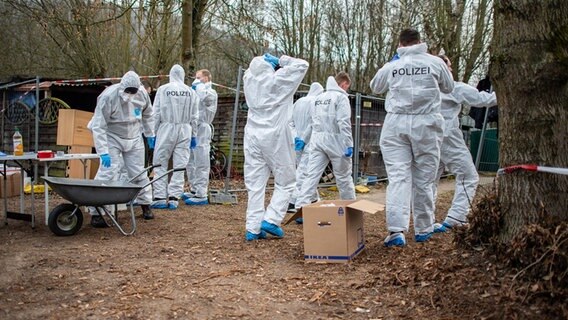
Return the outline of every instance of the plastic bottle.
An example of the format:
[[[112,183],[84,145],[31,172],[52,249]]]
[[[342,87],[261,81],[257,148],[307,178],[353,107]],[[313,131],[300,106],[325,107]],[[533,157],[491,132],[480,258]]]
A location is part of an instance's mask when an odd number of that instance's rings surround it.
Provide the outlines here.
[[[14,156],[22,156],[24,155],[24,151],[23,138],[17,127],[16,126],[15,131],[15,132],[13,136],[13,152]]]

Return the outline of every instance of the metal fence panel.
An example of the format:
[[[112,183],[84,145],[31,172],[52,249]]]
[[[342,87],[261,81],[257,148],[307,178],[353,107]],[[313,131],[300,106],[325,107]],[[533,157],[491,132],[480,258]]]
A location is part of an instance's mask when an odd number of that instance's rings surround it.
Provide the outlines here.
[[[382,128],[386,115],[384,104],[384,99],[370,96],[361,96],[361,109],[359,135],[359,157],[358,176],[386,177],[386,172],[379,145],[379,141]],[[354,126],[354,130],[358,129]]]

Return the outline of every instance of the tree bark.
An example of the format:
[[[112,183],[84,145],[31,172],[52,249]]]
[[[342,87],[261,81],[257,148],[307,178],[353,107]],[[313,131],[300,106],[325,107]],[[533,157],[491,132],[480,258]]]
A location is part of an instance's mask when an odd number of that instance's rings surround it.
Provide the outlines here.
[[[542,166],[561,167],[568,167],[568,10],[568,0],[500,0],[495,2],[495,31],[492,46],[493,51],[490,73],[499,102],[500,148],[500,166],[504,167],[517,164],[535,163]],[[554,215],[566,220],[568,216],[568,176],[544,173],[517,172],[499,177],[498,197],[503,216],[499,240],[506,245],[526,224],[538,222],[539,213],[545,210],[547,215]]]
[[[182,64],[186,72],[192,73],[195,68],[195,60],[193,44],[193,0],[184,0],[182,7],[182,41],[181,56]]]

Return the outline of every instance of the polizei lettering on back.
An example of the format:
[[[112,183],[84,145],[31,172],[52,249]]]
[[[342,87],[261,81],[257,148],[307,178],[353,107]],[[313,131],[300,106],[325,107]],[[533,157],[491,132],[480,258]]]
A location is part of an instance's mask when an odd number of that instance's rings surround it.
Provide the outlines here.
[[[328,99],[324,100],[316,100],[315,102],[315,106],[324,105],[329,105],[331,103],[331,99]]]
[[[177,96],[182,97],[187,96],[191,96],[190,91],[166,91],[166,96]]]
[[[392,72],[392,76],[394,77],[398,75],[406,75],[410,76],[417,75],[423,75],[430,74],[430,67],[407,67],[403,68],[395,69]]]

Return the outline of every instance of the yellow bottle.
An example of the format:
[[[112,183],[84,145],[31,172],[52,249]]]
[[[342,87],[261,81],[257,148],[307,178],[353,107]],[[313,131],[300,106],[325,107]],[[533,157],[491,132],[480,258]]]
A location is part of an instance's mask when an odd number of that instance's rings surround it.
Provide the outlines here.
[[[14,156],[23,156],[24,154],[23,138],[17,127],[16,126],[15,131],[15,132],[13,136],[13,152]]]

